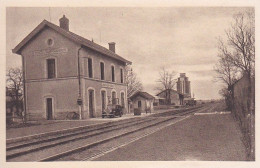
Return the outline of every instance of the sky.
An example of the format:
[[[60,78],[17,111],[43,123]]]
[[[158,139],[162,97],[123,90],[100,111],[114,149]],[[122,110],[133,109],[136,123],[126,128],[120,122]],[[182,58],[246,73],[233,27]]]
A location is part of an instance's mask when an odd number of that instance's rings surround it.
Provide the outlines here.
[[[155,87],[159,85],[156,81],[159,77],[159,72],[162,67],[169,71],[174,71],[177,79],[180,73],[185,73],[191,82],[191,93],[198,99],[216,99],[221,98],[218,92],[221,88],[222,84],[214,80],[215,73],[214,66],[218,60],[217,55],[217,38],[225,36],[225,30],[229,28],[234,14],[247,10],[247,8],[237,7],[177,7],[157,8],[153,7],[139,8],[125,8],[99,7],[77,8],[22,8],[8,7],[6,13],[6,67],[21,67],[21,56],[12,53],[12,49],[38,25],[45,19],[59,26],[59,20],[64,14],[69,19],[71,31],[97,43],[107,48],[109,42],[116,42],[116,53],[132,62],[132,68],[142,83],[144,90],[152,94],[156,93]]]

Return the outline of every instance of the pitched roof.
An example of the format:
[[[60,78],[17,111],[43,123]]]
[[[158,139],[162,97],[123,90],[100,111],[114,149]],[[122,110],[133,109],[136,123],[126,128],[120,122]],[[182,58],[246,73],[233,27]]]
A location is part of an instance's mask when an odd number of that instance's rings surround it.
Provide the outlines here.
[[[132,100],[137,96],[140,96],[147,99],[154,99],[154,96],[153,96],[146,92],[142,92],[140,91],[136,93],[129,98]]]
[[[43,20],[37,27],[20,42],[12,51],[12,52],[17,54],[21,54],[21,49],[36,35],[41,31],[43,30],[43,28],[47,26],[47,27],[51,28],[57,32],[63,35],[73,41],[81,45],[91,49],[107,56],[115,59],[125,63],[127,64],[131,64],[131,62],[127,60],[113,52],[104,47],[93,42],[76,34],[66,30],[52,23],[47,21],[48,20]]]
[[[161,99],[161,100],[164,99],[165,99],[165,98],[157,96],[154,96],[154,98],[158,100]]]
[[[182,95],[184,94],[180,93],[177,91],[173,89],[169,89],[172,91],[181,95]],[[166,91],[167,90],[164,90],[155,95],[158,96],[160,95],[158,94],[160,94]]]

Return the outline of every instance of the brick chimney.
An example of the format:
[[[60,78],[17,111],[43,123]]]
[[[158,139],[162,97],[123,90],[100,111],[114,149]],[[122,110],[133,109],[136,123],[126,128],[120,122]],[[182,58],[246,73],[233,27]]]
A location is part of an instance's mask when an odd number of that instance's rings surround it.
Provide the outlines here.
[[[114,52],[115,54],[115,45],[116,43],[115,42],[111,42],[107,44],[109,44],[109,50]]]
[[[64,16],[66,15],[63,15],[63,17],[59,19],[60,25],[60,27],[68,31],[69,31],[69,19]]]

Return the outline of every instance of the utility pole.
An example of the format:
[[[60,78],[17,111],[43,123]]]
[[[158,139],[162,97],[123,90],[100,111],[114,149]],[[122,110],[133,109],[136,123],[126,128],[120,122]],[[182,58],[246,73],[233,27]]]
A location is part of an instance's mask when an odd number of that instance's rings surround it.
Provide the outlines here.
[[[82,48],[81,46],[78,50],[78,82],[79,86],[78,95],[77,103],[79,108],[79,120],[82,120],[82,105],[83,101],[82,103],[81,90],[81,78],[80,69],[81,71],[80,64],[80,51]]]

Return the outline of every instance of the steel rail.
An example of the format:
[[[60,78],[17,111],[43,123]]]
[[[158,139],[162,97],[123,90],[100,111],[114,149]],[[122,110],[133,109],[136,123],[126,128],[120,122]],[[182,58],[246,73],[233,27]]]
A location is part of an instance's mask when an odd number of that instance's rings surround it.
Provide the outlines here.
[[[49,144],[28,150],[11,154],[9,156],[7,153],[6,159],[9,160],[13,158],[18,157],[25,154],[33,153],[33,152],[63,144],[70,142],[95,136],[100,135],[105,133],[130,127],[133,125],[138,125],[144,123],[148,123],[155,119],[151,119],[151,117],[155,117],[158,116],[158,113],[156,116],[150,115],[150,119],[144,118],[133,121],[135,122],[134,124],[132,120],[127,120],[127,122],[123,122],[118,125],[118,122],[114,123],[116,124],[107,125],[97,128],[93,128],[90,130],[84,131],[80,130],[76,133],[69,134],[43,140],[27,143],[29,144],[22,144],[15,146],[13,146],[9,147],[9,150],[15,149],[19,149],[19,147],[23,147],[28,146],[35,144],[47,142],[55,140],[57,140],[68,137],[72,135],[76,136],[83,133],[88,133],[100,130],[104,130],[100,132],[88,135],[85,135],[67,140],[59,142],[53,144]],[[200,106],[195,108],[183,109],[175,111],[170,111],[159,113],[159,116],[161,115],[165,116],[166,115],[174,116],[169,119],[166,119],[162,121],[131,131],[102,140],[98,141],[98,142],[86,145],[85,146],[70,150],[57,155],[57,156],[62,155],[63,157],[64,153],[68,154],[69,156],[72,151],[84,150],[92,147],[98,145],[98,144],[107,142],[107,141],[127,135],[131,133],[137,132],[147,128],[150,127],[175,119],[174,115],[179,114],[183,115],[194,112],[203,107],[205,106]],[[115,126],[118,128],[113,128],[109,130],[105,130],[104,129],[110,128]],[[129,124],[127,123],[132,123],[129,125],[127,125],[123,127],[119,127],[122,125]],[[52,156],[50,157],[46,157],[48,162],[48,158],[52,158]],[[39,161],[45,161],[45,159],[43,159]],[[55,154],[53,157],[55,156],[56,159],[56,155]]]
[[[60,159],[63,157],[65,157],[73,154],[79,152],[89,149],[98,145],[101,144],[108,142],[112,140],[117,139],[130,134],[138,132],[151,127],[156,126],[163,123],[168,122],[168,121],[176,119],[176,117],[172,116],[172,117],[165,119],[162,121],[157,122],[140,128],[117,135],[101,140],[100,140],[96,142],[85,145],[84,146],[73,149],[57,154],[47,157],[43,159],[37,161],[52,161]],[[186,111],[185,114],[181,114],[183,115],[191,113],[196,111],[199,109],[191,109],[193,110]]]

